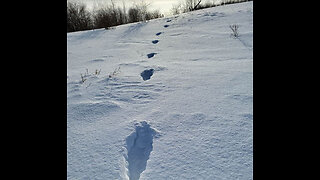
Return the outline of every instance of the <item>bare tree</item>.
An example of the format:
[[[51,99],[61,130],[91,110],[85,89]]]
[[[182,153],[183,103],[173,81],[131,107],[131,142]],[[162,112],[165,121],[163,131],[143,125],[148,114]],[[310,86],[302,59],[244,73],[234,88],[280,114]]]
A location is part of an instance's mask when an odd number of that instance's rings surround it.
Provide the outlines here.
[[[185,7],[184,11],[186,12],[188,11],[192,11],[197,10],[202,0],[186,0],[185,3]]]
[[[173,15],[179,14],[184,11],[181,9],[183,8],[181,3],[178,4],[176,4],[172,5],[172,6],[171,10],[170,10]]]
[[[163,14],[162,14],[158,11],[157,10],[153,11],[148,11],[148,6],[151,5],[147,3],[143,0],[139,2],[141,3],[136,4],[130,8],[129,7],[128,14],[128,18],[130,23],[133,22],[145,21],[148,20],[163,17]]]
[[[202,0],[198,0],[197,4],[194,5],[193,10],[196,10],[200,4]],[[194,3],[195,3],[195,2],[194,1]]]
[[[86,7],[84,4],[80,4],[69,2],[68,1],[67,8],[67,32],[70,32],[84,30],[92,29],[93,25],[93,23],[91,15],[86,9]]]

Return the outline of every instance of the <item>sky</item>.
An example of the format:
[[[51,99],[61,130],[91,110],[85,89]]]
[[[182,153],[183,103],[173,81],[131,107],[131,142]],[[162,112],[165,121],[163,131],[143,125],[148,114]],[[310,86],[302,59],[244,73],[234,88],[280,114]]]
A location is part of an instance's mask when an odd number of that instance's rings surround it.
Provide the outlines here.
[[[185,0],[143,0],[144,1],[149,4],[149,10],[153,11],[154,10],[158,10],[165,15],[169,15],[170,14],[170,10],[172,7],[174,5],[185,2]],[[110,0],[68,0],[66,1],[75,2],[81,2],[85,4],[86,4],[88,9],[91,10],[95,7],[96,7],[102,4],[110,3],[112,1]],[[126,6],[126,7],[130,7],[134,2],[138,2],[142,0],[140,0],[113,0],[115,4],[119,4],[122,8],[122,3],[125,2]],[[221,0],[203,0],[203,2],[210,2],[219,1]]]

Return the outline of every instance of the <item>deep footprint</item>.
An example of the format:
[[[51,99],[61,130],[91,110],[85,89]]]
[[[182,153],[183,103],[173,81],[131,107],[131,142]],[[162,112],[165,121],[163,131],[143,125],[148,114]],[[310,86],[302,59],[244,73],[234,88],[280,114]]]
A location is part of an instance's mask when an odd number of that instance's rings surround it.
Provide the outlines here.
[[[160,41],[158,40],[153,40],[152,43],[154,44],[156,44]]]
[[[154,57],[155,54],[158,54],[156,53],[151,53],[147,54],[147,57],[150,58]]]
[[[156,33],[157,37],[158,36],[163,33],[161,32]]]
[[[169,25],[164,25],[165,28],[169,27]]]
[[[150,126],[147,122],[143,121],[144,122],[137,123],[135,129],[135,131],[129,135],[126,139],[127,151],[128,172],[129,180],[139,180],[140,176],[141,173],[145,170],[147,165],[147,161],[153,148],[152,143],[153,145],[153,138],[156,134],[156,131],[150,127]]]
[[[153,74],[154,73],[154,69],[147,69],[149,70],[145,70],[140,74],[144,81],[149,80]]]

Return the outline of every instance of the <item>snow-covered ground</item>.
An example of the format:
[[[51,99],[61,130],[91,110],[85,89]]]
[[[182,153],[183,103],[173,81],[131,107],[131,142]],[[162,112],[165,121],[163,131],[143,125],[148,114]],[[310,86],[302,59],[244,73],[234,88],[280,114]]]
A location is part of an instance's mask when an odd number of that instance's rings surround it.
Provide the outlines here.
[[[102,29],[70,33],[67,36],[67,171],[67,179],[128,179],[132,180],[183,179],[223,179],[227,180],[234,179],[248,180],[253,178],[253,2],[247,2],[216,7],[149,21],[123,25],[108,30]],[[234,24],[239,25],[239,38],[231,37],[232,32],[229,26]]]

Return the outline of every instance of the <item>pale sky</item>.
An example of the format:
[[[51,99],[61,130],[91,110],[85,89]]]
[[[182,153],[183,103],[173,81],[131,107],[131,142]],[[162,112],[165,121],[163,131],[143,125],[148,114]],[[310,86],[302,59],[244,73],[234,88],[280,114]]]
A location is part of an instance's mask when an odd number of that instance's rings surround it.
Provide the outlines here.
[[[135,2],[137,2],[144,1],[149,4],[150,2],[149,9],[150,10],[159,10],[161,14],[162,13],[166,15],[168,15],[172,6],[180,3],[184,3],[186,1],[184,0],[113,0],[114,3],[120,5],[118,6],[122,7],[122,3],[125,2],[127,8],[128,8]],[[112,1],[110,0],[68,0],[66,1],[75,2],[81,2],[87,5],[87,8],[90,10],[94,8],[94,7],[98,7],[102,4],[110,3]],[[206,2],[217,2],[221,0],[203,0],[204,4]]]

